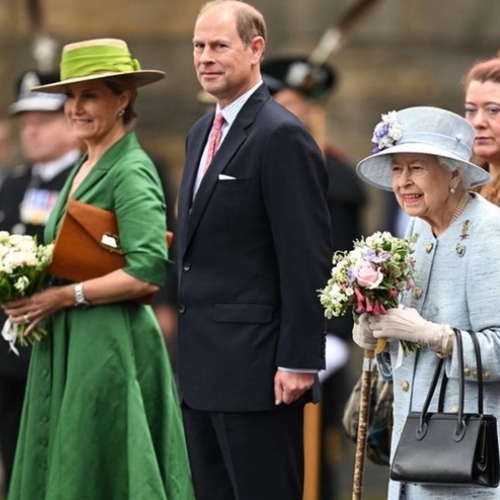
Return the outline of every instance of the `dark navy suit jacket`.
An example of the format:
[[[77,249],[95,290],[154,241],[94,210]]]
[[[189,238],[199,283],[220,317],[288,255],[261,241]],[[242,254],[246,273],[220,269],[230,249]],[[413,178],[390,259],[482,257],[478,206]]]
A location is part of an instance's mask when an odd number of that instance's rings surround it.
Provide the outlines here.
[[[312,137],[294,116],[272,100],[265,86],[260,86],[241,109],[220,147],[193,200],[193,188],[201,156],[209,135],[214,114],[210,113],[199,120],[189,132],[186,145],[186,162],[179,194],[178,243],[179,285],[179,381],[182,399],[192,408],[213,411],[245,411],[274,409],[274,377],[277,367],[320,369],[324,368],[324,315],[318,299],[318,289],[324,287],[330,274],[332,250],[330,221],[326,200],[328,180],[322,155]],[[312,399],[310,390],[298,403]],[[219,174],[231,176],[234,180],[220,180]]]

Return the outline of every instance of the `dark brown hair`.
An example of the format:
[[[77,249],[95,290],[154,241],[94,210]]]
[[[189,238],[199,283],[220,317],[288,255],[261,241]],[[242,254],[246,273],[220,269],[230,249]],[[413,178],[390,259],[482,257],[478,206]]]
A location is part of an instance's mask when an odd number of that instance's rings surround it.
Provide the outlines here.
[[[123,121],[125,125],[129,125],[137,116],[134,109],[134,104],[137,97],[137,92],[136,88],[129,79],[125,77],[112,77],[103,79],[103,83],[116,95],[122,94],[125,90],[129,90],[131,94],[130,100],[124,111],[123,117]]]

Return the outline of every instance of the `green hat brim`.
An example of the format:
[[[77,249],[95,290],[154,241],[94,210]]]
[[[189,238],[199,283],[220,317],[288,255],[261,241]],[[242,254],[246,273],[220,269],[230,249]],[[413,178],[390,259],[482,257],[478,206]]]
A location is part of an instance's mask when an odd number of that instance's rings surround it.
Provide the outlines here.
[[[69,85],[80,82],[111,78],[126,78],[136,87],[144,86],[158,81],[165,78],[166,74],[162,71],[156,70],[134,70],[136,71],[122,72],[118,72],[98,73],[81,77],[72,78],[49,84],[37,86],[32,89],[34,91],[49,93],[64,93],[65,88]]]

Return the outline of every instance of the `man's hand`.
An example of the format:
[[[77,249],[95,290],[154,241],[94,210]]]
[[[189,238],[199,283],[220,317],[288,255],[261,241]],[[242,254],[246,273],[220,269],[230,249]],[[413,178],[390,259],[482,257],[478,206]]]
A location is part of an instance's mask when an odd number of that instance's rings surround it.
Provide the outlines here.
[[[311,373],[291,372],[278,369],[274,379],[275,401],[276,405],[283,404],[290,404],[297,400],[303,394],[314,385],[315,375]]]

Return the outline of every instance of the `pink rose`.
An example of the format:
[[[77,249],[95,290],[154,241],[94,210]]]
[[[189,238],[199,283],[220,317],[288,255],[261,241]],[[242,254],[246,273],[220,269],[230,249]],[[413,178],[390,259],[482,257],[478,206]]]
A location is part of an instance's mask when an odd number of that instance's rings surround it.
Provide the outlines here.
[[[380,285],[383,280],[383,276],[382,272],[375,267],[372,263],[363,260],[359,260],[355,265],[353,269],[353,273],[356,280],[360,287],[371,289],[375,289]]]

